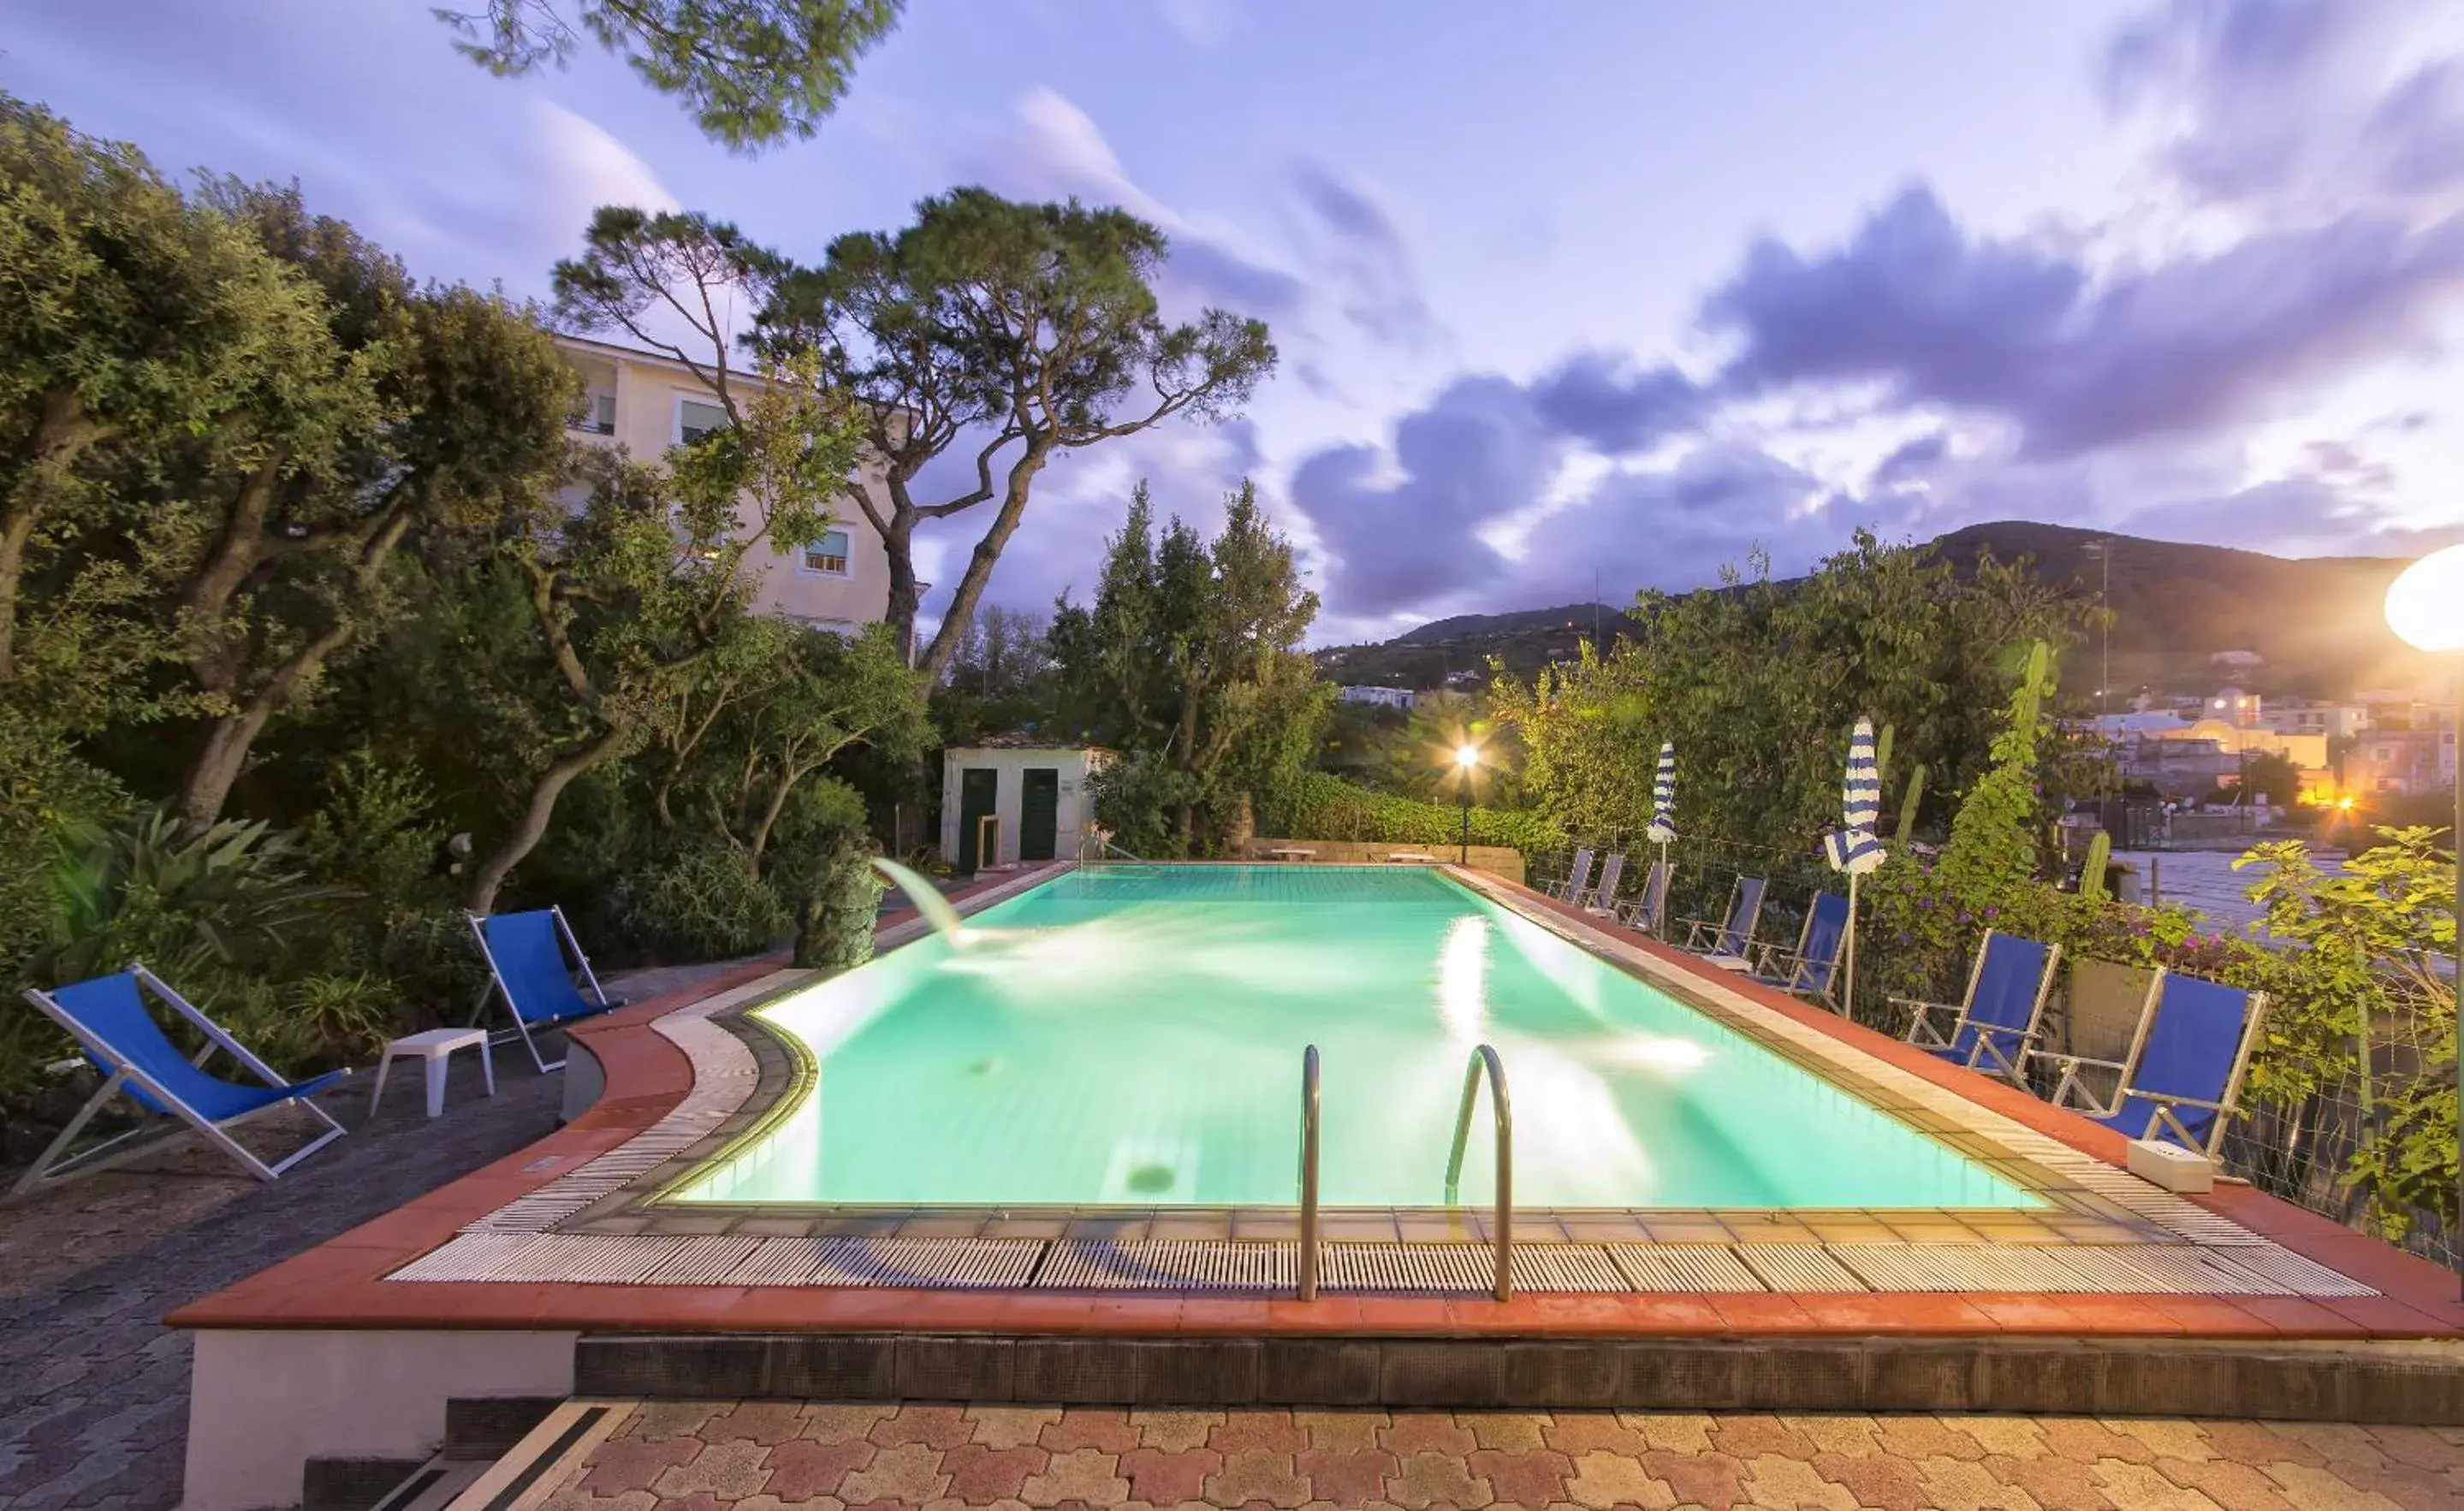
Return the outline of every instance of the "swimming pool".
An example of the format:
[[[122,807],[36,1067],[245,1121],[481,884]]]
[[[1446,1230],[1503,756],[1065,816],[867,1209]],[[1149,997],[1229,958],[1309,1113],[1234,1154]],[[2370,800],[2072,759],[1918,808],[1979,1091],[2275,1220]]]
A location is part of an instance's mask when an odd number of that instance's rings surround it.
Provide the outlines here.
[[[797,1044],[813,1072],[756,1140],[672,1188],[668,1201],[741,1204],[1287,1206],[1295,1200],[1302,1048],[1316,1043],[1323,1057],[1322,1193],[1329,1206],[1437,1206],[1470,1049],[1491,1042],[1506,1065],[1515,1119],[1515,1188],[1518,1208],[2012,1208],[2041,1201],[1992,1172],[1555,933],[1433,870],[1387,866],[1147,865],[1075,870],[975,915],[957,941],[934,935],[758,1009],[754,1016]],[[1465,1202],[1485,1200],[1493,1184],[1484,1096],[1461,1187]]]

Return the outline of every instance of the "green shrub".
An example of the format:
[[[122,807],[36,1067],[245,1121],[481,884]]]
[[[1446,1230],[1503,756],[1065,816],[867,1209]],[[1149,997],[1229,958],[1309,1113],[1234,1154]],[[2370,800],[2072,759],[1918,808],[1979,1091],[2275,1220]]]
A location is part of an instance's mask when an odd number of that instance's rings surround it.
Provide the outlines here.
[[[355,887],[388,926],[401,916],[442,906],[451,896],[446,879],[437,874],[436,857],[447,831],[433,817],[434,794],[414,761],[389,767],[364,746],[334,763],[327,777],[327,806],[310,816],[302,831],[302,853],[319,877]]]
[[[202,833],[188,834],[166,805],[116,829],[80,826],[64,835],[55,851],[49,938],[35,959],[33,974],[47,985],[77,981],[143,961],[172,981],[216,970],[267,976],[298,960],[330,957],[334,917],[358,895],[348,888],[312,882],[302,868],[297,838],[260,822],[220,821]]]
[[[1430,845],[1457,844],[1464,832],[1462,807],[1369,791],[1324,773],[1312,773],[1304,777],[1276,828],[1288,837]],[[1562,847],[1565,839],[1553,823],[1539,812],[1496,809],[1475,805],[1471,810],[1470,843],[1516,849],[1529,860]]]
[[[684,849],[668,861],[625,875],[614,885],[609,909],[614,926],[626,933],[625,946],[650,957],[690,960],[718,959],[767,950],[789,932],[792,917],[772,888],[752,875],[741,854],[725,845],[702,844]]]

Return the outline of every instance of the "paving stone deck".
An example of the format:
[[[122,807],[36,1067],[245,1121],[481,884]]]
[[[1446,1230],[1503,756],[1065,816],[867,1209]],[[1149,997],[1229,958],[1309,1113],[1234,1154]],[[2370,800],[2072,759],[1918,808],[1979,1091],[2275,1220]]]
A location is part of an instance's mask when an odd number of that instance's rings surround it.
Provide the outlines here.
[[[538,1511],[776,1511],[869,1506],[1535,1507],[1940,1511],[2350,1511],[2464,1505],[2464,1430],[2088,1418],[1793,1416],[1764,1414],[1129,1412],[1086,1409],[891,1407],[768,1401],[664,1403],[634,1407],[608,1438],[556,1476]]]
[[[535,1075],[517,1050],[497,1053],[498,1097],[481,1098],[475,1061],[455,1058],[445,1117],[428,1123],[416,1095],[391,1095],[376,1124],[365,1127],[365,1084],[322,1100],[352,1132],[275,1183],[260,1186],[184,1139],[130,1170],[102,1172],[0,1210],[0,1265],[39,1278],[18,1286],[0,1274],[0,1511],[153,1511],[178,1504],[185,1450],[190,1348],[188,1336],[160,1324],[165,1313],[312,1247],[547,1135],[555,1127],[561,1082]],[[608,986],[638,998],[674,990],[721,966],[639,972]],[[278,1144],[279,1128],[250,1131]]]

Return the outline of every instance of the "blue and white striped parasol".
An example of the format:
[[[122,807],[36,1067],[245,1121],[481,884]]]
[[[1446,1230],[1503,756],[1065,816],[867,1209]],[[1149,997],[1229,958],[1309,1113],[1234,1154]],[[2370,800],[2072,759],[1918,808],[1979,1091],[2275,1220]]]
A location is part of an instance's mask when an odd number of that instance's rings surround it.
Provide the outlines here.
[[[1881,807],[1880,777],[1871,722],[1860,718],[1854,729],[1843,782],[1843,828],[1824,834],[1825,855],[1832,866],[1854,877],[1869,874],[1881,865],[1886,855],[1875,833]]]
[[[1666,845],[1676,839],[1674,824],[1674,796],[1676,777],[1676,759],[1673,743],[1664,741],[1659,756],[1653,791],[1653,813],[1646,834],[1651,843]]]
[[[1849,877],[1849,909],[1842,946],[1843,988],[1838,999],[1843,1014],[1853,1011],[1856,973],[1857,882],[1880,866],[1886,855],[1875,833],[1881,806],[1880,774],[1871,721],[1860,717],[1853,731],[1843,782],[1843,828],[1823,835],[1824,849],[1830,864]]]

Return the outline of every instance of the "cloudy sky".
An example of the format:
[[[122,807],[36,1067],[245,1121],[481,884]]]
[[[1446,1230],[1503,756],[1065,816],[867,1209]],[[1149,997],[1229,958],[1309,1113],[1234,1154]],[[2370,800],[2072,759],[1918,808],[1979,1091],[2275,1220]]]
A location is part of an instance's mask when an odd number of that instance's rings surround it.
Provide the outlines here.
[[[1522,607],[1696,583],[1757,545],[1793,569],[1869,524],[1897,538],[2013,515],[2298,554],[2409,554],[2458,535],[2464,491],[2464,7],[2436,0],[1904,0],[1441,7],[1407,0],[919,0],[818,139],[754,158],[730,156],[607,58],[524,81],[495,80],[455,55],[423,0],[0,0],[0,86],[144,148],[162,164],[290,181],[432,275],[539,295],[595,204],[681,205],[724,216],[788,253],[815,258],[837,231],[900,226],[916,197],[958,184],[1125,205],[1172,234],[1171,307],[1235,307],[1271,321],[1283,366],[1239,422],[1174,428],[1077,455],[1047,474],[990,596],[1025,606],[1085,582],[1137,475],[1168,509],[1211,521],[1226,487],[1254,476],[1327,601],[1322,638],[1378,636],[1441,613]],[[935,539],[922,575],[946,582],[972,534]]]

